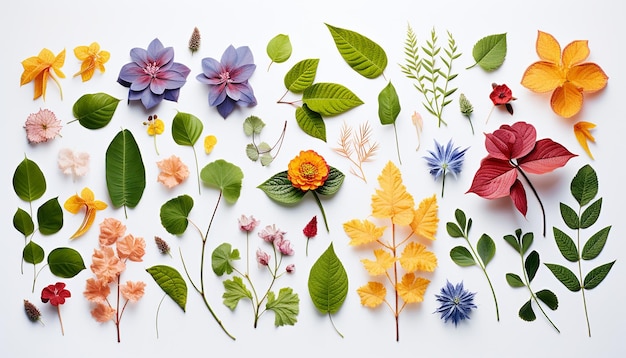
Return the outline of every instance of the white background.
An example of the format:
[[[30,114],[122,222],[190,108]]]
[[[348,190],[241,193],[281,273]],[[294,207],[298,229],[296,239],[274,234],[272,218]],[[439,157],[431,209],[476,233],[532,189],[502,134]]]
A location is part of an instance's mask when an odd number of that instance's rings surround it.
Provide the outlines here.
[[[33,356],[98,357],[110,356],[275,355],[326,355],[341,351],[352,355],[407,354],[423,356],[586,356],[613,357],[624,353],[622,318],[625,313],[621,281],[624,276],[623,175],[623,63],[620,50],[624,30],[621,7],[614,1],[434,2],[392,1],[377,3],[346,1],[287,2],[271,1],[207,2],[136,1],[88,3],[62,0],[51,2],[36,1],[16,2],[2,12],[2,77],[3,145],[1,185],[5,202],[1,209],[3,239],[0,350],[3,357]],[[142,263],[129,263],[122,279],[145,281],[148,285],[143,300],[127,308],[122,321],[122,343],[116,343],[114,323],[99,324],[89,315],[90,305],[82,295],[89,269],[66,282],[73,295],[62,308],[66,336],[61,336],[56,311],[38,300],[42,287],[60,280],[43,269],[32,294],[32,264],[19,271],[24,240],[10,223],[16,208],[30,209],[13,193],[11,177],[25,155],[43,169],[48,186],[43,198],[33,203],[34,209],[53,196],[61,202],[88,185],[98,198],[110,203],[104,178],[104,153],[113,136],[122,128],[131,130],[140,145],[147,173],[147,188],[139,205],[124,218],[123,209],[109,208],[98,213],[94,227],[79,240],[68,240],[83,218],[64,211],[64,228],[56,235],[34,238],[47,252],[62,245],[79,250],[88,266],[97,243],[98,225],[107,216],[124,221],[129,233],[146,238],[147,252]],[[252,308],[244,301],[232,312],[221,303],[222,281],[206,266],[209,302],[237,341],[226,338],[203,306],[200,297],[190,288],[186,314],[167,298],[160,310],[158,339],[155,330],[155,312],[163,294],[144,269],[157,264],[168,264],[183,272],[180,257],[160,256],[151,241],[156,234],[168,240],[176,254],[181,248],[193,277],[197,279],[200,240],[193,230],[178,238],[169,235],[159,223],[159,208],[166,200],[185,193],[194,197],[195,205],[190,218],[205,230],[218,194],[206,186],[198,196],[191,148],[176,146],[168,132],[175,111],[192,113],[204,122],[203,136],[215,133],[219,142],[211,155],[205,155],[200,142],[196,146],[200,167],[221,158],[240,166],[245,174],[241,196],[234,206],[221,202],[209,239],[207,254],[224,241],[245,252],[245,238],[236,225],[240,214],[253,215],[264,225],[277,224],[293,243],[297,254],[284,262],[296,264],[297,273],[280,279],[275,288],[290,286],[300,295],[300,312],[296,326],[274,327],[272,312],[261,317],[258,328],[252,328]],[[396,343],[393,316],[385,307],[373,310],[361,306],[356,289],[370,280],[359,261],[372,251],[350,247],[341,224],[351,219],[365,219],[370,213],[370,198],[378,184],[375,179],[389,159],[399,166],[407,188],[417,201],[438,194],[440,224],[436,240],[428,245],[440,260],[422,304],[408,308],[400,315],[400,341]],[[550,288],[559,298],[559,310],[547,313],[561,330],[559,335],[539,313],[536,322],[523,322],[516,313],[528,297],[524,290],[510,288],[503,279],[506,272],[522,273],[518,256],[501,238],[519,228],[536,233],[533,248],[540,253],[542,261],[569,265],[559,253],[551,233],[552,226],[564,227],[558,211],[559,201],[574,205],[568,186],[578,169],[589,162],[597,171],[604,200],[600,220],[593,228],[613,225],[607,245],[597,260],[585,263],[585,271],[606,262],[618,260],[604,283],[586,293],[593,337],[587,337],[581,294],[568,292],[542,264],[532,288]],[[548,211],[548,236],[541,237],[541,216],[537,200],[529,193],[527,218],[519,214],[508,199],[490,201],[466,193],[485,151],[483,133],[519,120],[533,123],[540,138],[550,137],[578,155],[553,173],[531,177]],[[519,84],[525,68],[537,59],[534,47],[538,29],[553,34],[562,46],[576,39],[589,39],[590,60],[599,64],[609,76],[608,86],[600,93],[586,96],[583,111],[571,120],[560,119],[549,108],[549,95],[533,94]],[[313,148],[347,176],[340,193],[323,201],[330,223],[330,234],[324,231],[321,219],[319,235],[310,242],[308,258],[301,230],[318,209],[310,196],[291,209],[274,203],[255,186],[285,168],[295,154]],[[454,101],[444,112],[449,127],[437,128],[436,120],[423,109],[421,96],[399,70],[408,23],[422,45],[434,27],[443,46],[450,30],[462,55],[453,65],[459,76],[451,84],[459,88]],[[365,104],[327,121],[327,144],[306,135],[297,127],[292,106],[275,103],[284,94],[283,76],[298,60],[320,58],[316,82],[339,82],[354,91]],[[192,69],[177,103],[165,101],[150,111],[126,102],[127,89],[115,82],[121,66],[130,61],[129,52],[132,47],[146,48],[155,37],[175,49],[175,60]],[[225,121],[207,103],[207,88],[196,80],[202,57],[219,58],[228,45],[251,47],[258,68],[250,81],[259,102],[255,108],[237,110]],[[331,242],[349,274],[349,296],[333,320],[346,338],[337,336],[327,317],[318,313],[309,299],[307,284],[309,268]],[[444,229],[458,207],[474,219],[472,243],[485,231],[496,241],[497,253],[488,268],[500,305],[500,322],[496,322],[491,292],[479,268],[458,268],[447,255],[460,242],[449,237]],[[340,56],[324,23],[362,33],[382,46],[390,59],[384,77],[368,80],[353,72]],[[350,162],[333,152],[343,121],[355,127],[368,120],[381,147],[375,160],[365,164],[367,183],[350,174]],[[56,54],[66,49],[62,101],[53,82],[48,83],[47,99],[32,100],[33,84],[20,87],[21,62],[46,47]],[[440,195],[441,182],[431,179],[423,157],[433,146],[433,138],[445,144],[451,137],[459,147],[470,147],[459,180],[448,177],[444,199]],[[122,100],[109,126],[92,132],[72,122],[72,105],[82,94],[104,92]],[[477,310],[456,328],[439,320],[434,296],[447,281],[464,283],[476,296]],[[242,131],[242,121],[253,114],[267,123],[261,139],[273,143],[287,120],[286,140],[276,160],[268,168],[248,160],[243,149],[249,140]],[[472,65],[471,47],[483,36],[507,32],[508,52],[503,66],[490,74]],[[48,107],[63,121],[62,137],[45,144],[28,145],[23,127],[28,114]],[[106,72],[85,83],[71,76],[81,67],[72,49],[96,41],[112,54]],[[402,108],[397,124],[403,164],[398,164],[392,126],[380,126],[377,114],[377,95],[390,79],[399,92]],[[190,168],[192,177],[171,191],[157,182],[156,162],[173,154],[179,155]],[[57,169],[56,156],[65,147],[91,154],[91,171],[74,182]],[[514,117],[496,108],[486,125],[492,82],[508,84],[516,98]],[[289,34],[294,50],[288,62],[270,66],[265,50],[267,42],[278,33]],[[572,127],[578,119],[596,123],[596,144],[590,144],[595,160],[589,158],[575,140]],[[166,132],[156,139],[161,153],[158,157],[142,122],[154,112],[166,122]],[[466,119],[459,113],[456,96],[463,91],[474,105],[473,122],[477,132],[473,137]],[[23,298],[39,305],[46,325],[29,323],[22,309]],[[416,151],[417,137],[409,116],[416,110],[425,118],[421,149]],[[194,25],[202,32],[202,46],[193,56],[186,47]],[[252,272],[260,282],[268,276],[252,263]],[[253,250],[263,243],[252,235]]]

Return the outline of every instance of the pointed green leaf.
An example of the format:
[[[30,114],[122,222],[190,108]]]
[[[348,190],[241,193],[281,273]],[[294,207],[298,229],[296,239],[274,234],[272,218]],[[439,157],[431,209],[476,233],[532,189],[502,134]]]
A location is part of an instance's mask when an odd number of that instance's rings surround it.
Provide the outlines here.
[[[275,320],[274,322],[275,326],[291,325],[295,325],[299,311],[299,299],[297,294],[293,292],[292,288],[286,287],[280,289],[277,298],[273,292],[269,292],[267,300],[266,309],[275,312]]]
[[[44,249],[40,246],[31,240],[25,246],[23,250],[23,260],[28,263],[33,264],[37,264],[41,263],[44,259],[45,255]]]
[[[106,172],[106,182],[108,190],[112,203],[116,207],[135,207],[139,202],[146,186],[146,182],[145,169],[140,150],[132,134],[129,130],[125,129],[120,131],[114,138],[106,150],[106,158],[105,162]]]
[[[79,252],[71,248],[61,247],[53,250],[48,254],[47,261],[51,272],[56,276],[63,278],[72,278],[86,268],[83,260]]]
[[[290,57],[292,53],[292,45],[290,41],[289,36],[284,34],[278,34],[269,41],[266,50],[267,53],[272,62],[281,63],[287,61]]]
[[[223,243],[216,247],[213,252],[211,260],[213,272],[218,276],[221,276],[225,273],[230,275],[233,271],[232,261],[240,259],[239,251],[236,249],[233,250],[231,245],[228,243]]]
[[[523,287],[526,285],[525,284],[522,280],[519,275],[512,273],[507,273],[505,276],[507,282],[511,287],[516,288]]]
[[[615,262],[616,261],[612,261],[612,262],[599,266],[591,270],[585,277],[583,281],[585,289],[590,290],[598,286],[606,277],[610,271]]]
[[[178,145],[187,146],[194,146],[196,142],[201,135],[203,130],[203,126],[202,121],[195,116],[188,113],[178,112],[173,119],[172,124],[172,136],[174,140]]]
[[[450,256],[453,261],[458,265],[463,267],[472,266],[476,264],[474,257],[472,255],[468,249],[462,246],[457,246],[450,250]]]
[[[265,124],[259,117],[255,116],[249,116],[244,120],[243,125],[244,132],[247,136],[251,136],[254,134],[260,134],[262,130],[265,126]]]
[[[604,247],[608,237],[611,227],[611,225],[602,229],[590,237],[585,244],[582,250],[581,256],[583,260],[590,260],[596,258],[601,252]]]
[[[558,299],[556,295],[551,291],[546,289],[539,291],[535,293],[538,299],[545,303],[550,309],[554,311],[558,308]]]
[[[346,299],[348,291],[348,277],[343,265],[337,256],[331,243],[324,253],[318,258],[311,268],[308,280],[308,288],[311,299],[316,308],[322,313],[334,314],[338,311]]]
[[[573,262],[577,262],[579,259],[579,255],[577,247],[575,243],[572,238],[554,226],[553,231],[554,235],[557,246],[566,260]]]
[[[532,232],[528,232],[523,235],[521,239],[521,250],[522,248],[521,254],[524,255],[530,247],[531,246],[534,239],[534,235]]]
[[[461,232],[465,231],[466,225],[467,219],[466,221],[466,216],[463,210],[457,208],[455,211],[455,218],[459,228],[460,228]]]
[[[524,264],[526,273],[527,273],[528,279],[531,283],[535,276],[540,264],[540,260],[539,255],[537,251],[533,250],[527,257]]]
[[[580,228],[580,220],[576,211],[567,205],[563,203],[560,203],[560,209],[561,215],[564,221],[569,228],[573,230],[576,230]]]
[[[169,266],[163,265],[156,265],[145,269],[152,277],[162,290],[184,311],[186,311],[186,306],[188,290],[185,280],[177,270]]]
[[[515,251],[519,253],[521,249],[520,245],[516,237],[512,235],[505,235],[503,238]]]
[[[58,201],[58,197],[51,199],[47,201],[39,207],[37,212],[38,228],[41,234],[45,235],[49,235],[57,233],[63,226],[63,212],[61,207]]]
[[[96,93],[94,94],[85,94],[78,99],[73,106],[73,114],[82,126],[88,129],[99,129],[105,127],[111,120],[121,99],[115,98],[105,93]]]
[[[506,55],[507,49],[506,33],[496,34],[487,36],[481,39],[474,45],[472,53],[473,57],[476,62],[474,65],[470,66],[470,68],[477,64],[486,71],[492,71],[500,67],[504,61]]]
[[[581,229],[587,229],[595,223],[599,217],[601,210],[602,202],[602,198],[600,198],[585,209],[581,215],[580,226]]]
[[[289,180],[287,174],[287,170],[274,175],[270,178],[258,186],[265,194],[273,200],[283,204],[294,204],[300,202],[306,192],[303,191],[293,186]]]
[[[294,93],[302,93],[307,88],[312,85],[315,79],[319,61],[319,59],[305,59],[295,64],[287,73],[284,78],[284,86],[290,91]]]
[[[358,73],[367,78],[376,78],[382,74],[387,65],[387,56],[384,50],[376,43],[370,39],[356,32],[349,30],[340,28],[325,24],[329,30],[332,36],[336,46],[343,59]]]
[[[494,256],[496,251],[496,247],[494,242],[492,238],[486,234],[483,234],[479,239],[476,246],[478,254],[485,267],[492,260]]]
[[[322,141],[326,142],[326,127],[322,117],[319,113],[313,111],[305,104],[301,105],[303,106],[297,108],[295,114],[296,120],[299,127],[307,134],[315,138],[321,139]]]
[[[188,216],[193,207],[194,203],[193,199],[187,195],[182,195],[175,198],[171,199],[161,206],[160,211],[160,218],[162,226],[166,229],[166,231],[174,235],[181,235],[186,231],[188,224]]]
[[[581,288],[580,283],[578,279],[574,273],[566,267],[556,264],[545,263],[545,266],[548,267],[555,277],[568,289],[573,292],[578,292]]]
[[[327,178],[323,185],[319,187],[315,190],[318,194],[323,195],[332,195],[336,193],[340,188],[343,183],[345,176],[342,172],[335,168],[329,165],[329,173]]]
[[[465,234],[468,235],[469,235],[470,231],[472,227],[473,222],[472,218],[469,218],[467,222],[467,227],[463,230],[465,230]]]
[[[390,81],[383,89],[378,96],[378,113],[381,124],[385,125],[394,124],[401,110],[401,108],[398,95],[394,87]]]
[[[459,238],[464,237],[464,234],[460,227],[456,224],[452,222],[447,222],[446,225],[447,234],[453,238]]]
[[[13,187],[15,192],[19,198],[25,201],[30,202],[40,198],[46,192],[46,182],[43,173],[37,164],[33,161],[27,158],[25,158],[17,167],[13,176]]]
[[[13,226],[20,232],[25,236],[31,235],[34,231],[34,224],[32,218],[29,213],[22,209],[18,208],[15,213],[13,217]]]
[[[597,195],[598,189],[598,180],[596,172],[591,166],[587,164],[580,169],[579,170],[571,182],[570,189],[572,194],[579,204],[581,206],[585,206]]]
[[[238,304],[241,299],[247,298],[252,300],[252,295],[243,282],[242,278],[238,276],[234,276],[232,279],[226,280],[223,283],[225,290],[224,294],[222,296],[224,305],[228,307],[232,310],[234,310]]]
[[[206,165],[201,171],[200,176],[201,180],[206,184],[216,187],[221,190],[222,194],[226,201],[232,204],[238,200],[241,192],[243,177],[244,175],[241,169],[237,166],[222,159],[220,159]]]
[[[536,319],[536,315],[533,310],[531,302],[531,300],[529,300],[521,307],[518,313],[520,318],[524,320],[525,321],[533,321]]]
[[[318,113],[323,116],[332,116],[340,114],[360,105],[364,103],[355,94],[343,85],[332,83],[317,83],[310,86],[304,90],[302,101],[313,111]]]

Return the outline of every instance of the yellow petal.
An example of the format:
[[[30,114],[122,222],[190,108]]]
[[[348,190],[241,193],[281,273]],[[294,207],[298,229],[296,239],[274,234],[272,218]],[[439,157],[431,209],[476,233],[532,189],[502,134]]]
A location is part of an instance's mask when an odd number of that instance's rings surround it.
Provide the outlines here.
[[[584,61],[589,55],[590,51],[588,45],[588,41],[584,40],[578,40],[572,42],[565,47],[563,51],[562,63],[565,68],[569,68]]]
[[[557,40],[551,35],[542,31],[538,31],[538,36],[536,42],[536,51],[541,60],[553,63],[553,64],[560,65],[561,61],[561,49],[559,44]]]
[[[577,140],[581,146],[589,156],[592,160],[594,158],[590,150],[588,145],[588,141],[595,142],[595,139],[589,130],[596,127],[596,125],[590,122],[580,121],[574,125],[574,130],[575,136]]]
[[[370,275],[374,276],[381,275],[385,274],[393,265],[396,260],[390,253],[383,249],[375,249],[374,253],[376,260],[374,261],[367,259],[362,259],[361,261],[366,269]]]
[[[64,208],[68,211],[73,214],[77,214],[81,209],[82,207],[86,205],[84,200],[77,195],[73,195],[65,201],[64,206]]]
[[[101,66],[102,65],[109,61],[110,57],[110,53],[107,51],[103,51],[105,50],[98,52],[98,62]],[[101,70],[104,72],[104,69]]]
[[[368,284],[361,287],[357,290],[362,305],[372,308],[376,307],[385,301],[386,289],[382,283],[376,282],[368,282]]]
[[[556,65],[552,63],[544,61],[540,61],[532,64],[527,68],[523,75],[521,83],[523,86],[532,91],[541,93],[552,91],[566,81],[565,73]]]
[[[212,135],[209,135],[205,137],[204,142],[204,146],[205,152],[206,154],[210,154],[214,148],[217,143],[217,139],[216,136]]]
[[[414,218],[411,223],[411,227],[414,233],[417,235],[430,240],[435,240],[435,234],[437,230],[439,221],[438,214],[438,208],[436,195],[431,196],[431,197],[423,199],[419,206],[415,211]]]
[[[105,202],[98,200],[94,200],[93,203],[92,207],[99,211],[102,210],[106,209],[108,206]]]
[[[376,241],[381,238],[384,232],[385,227],[378,227],[370,221],[366,220],[361,221],[356,219],[350,221],[343,224],[344,230],[348,236],[351,240],[349,244],[354,246],[361,245]]]
[[[434,253],[428,251],[425,245],[415,242],[410,242],[405,248],[400,256],[399,261],[403,269],[408,272],[420,271],[433,272],[437,266],[437,259]]]
[[[92,55],[97,55],[100,50],[100,45],[96,42],[92,42],[89,46],[89,53]]]
[[[47,69],[43,71],[35,78],[34,89],[34,95],[33,99],[36,99],[42,96],[43,96],[44,100],[45,100],[46,89],[47,85],[48,71]]]
[[[70,239],[74,239],[79,237],[86,233],[92,225],[95,219],[96,214],[96,210],[92,208],[88,208],[85,213],[85,217],[81,225],[78,229],[70,238]]]
[[[74,48],[74,53],[77,58],[82,61],[83,61],[90,57],[90,50],[88,46],[76,46],[78,47]]]
[[[86,187],[81,191],[80,197],[81,196],[85,201],[86,202],[92,202],[95,198],[93,191],[90,188]]]
[[[31,57],[21,62],[24,69],[20,81],[20,86],[30,82],[38,76],[41,75],[42,71],[46,70],[49,66],[49,64],[43,62],[37,57]]]
[[[600,90],[606,86],[608,79],[608,77],[602,69],[595,63],[585,63],[583,64],[577,65],[569,69],[567,76],[568,80],[575,86],[581,89],[585,92],[592,92]]]
[[[569,118],[577,114],[582,107],[583,101],[583,96],[580,90],[570,82],[566,82],[563,86],[557,88],[553,93],[551,99],[551,106],[554,112],[560,116],[565,118]]]
[[[403,276],[401,281],[396,287],[397,292],[404,302],[409,303],[414,303],[423,302],[425,293],[428,286],[430,282],[430,280],[421,277],[417,277],[412,273],[408,273]]]
[[[380,187],[372,197],[372,216],[379,218],[390,218],[394,224],[401,225],[408,225],[413,221],[414,211],[414,202],[413,198],[406,190],[406,188],[403,184],[400,171],[390,160],[382,171],[378,178]]]
[[[65,77],[64,73],[60,70],[63,65],[64,65],[65,58],[65,54],[66,52],[64,48],[56,57],[51,65],[51,66],[55,72],[56,75],[61,78],[65,78]]]

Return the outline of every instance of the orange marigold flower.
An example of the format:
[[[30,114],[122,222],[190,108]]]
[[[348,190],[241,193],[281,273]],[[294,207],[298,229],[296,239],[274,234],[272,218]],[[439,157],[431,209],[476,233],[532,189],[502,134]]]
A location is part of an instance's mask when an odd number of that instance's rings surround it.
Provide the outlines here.
[[[113,281],[125,268],[125,263],[116,255],[114,250],[111,247],[107,246],[100,249],[94,249],[94,253],[92,257],[92,264],[90,267],[92,271],[98,279],[104,282],[109,283]]]
[[[132,234],[128,234],[117,242],[116,246],[118,255],[119,258],[123,260],[126,259],[137,262],[141,262],[143,257],[145,253],[145,248],[146,244],[144,239],[140,237],[135,238]]]
[[[126,228],[120,221],[114,218],[106,218],[100,225],[99,242],[101,246],[108,246],[113,244],[121,237],[125,234]]]
[[[171,188],[179,184],[185,180],[189,175],[189,171],[187,166],[182,162],[178,156],[173,155],[168,158],[157,162],[157,166],[161,171],[158,177],[157,181],[169,188]]]
[[[122,296],[129,301],[133,302],[137,302],[144,294],[144,290],[147,285],[143,282],[140,281],[136,282],[128,281],[120,288]]]
[[[301,151],[299,155],[292,159],[288,165],[288,178],[293,186],[304,191],[314,190],[324,185],[325,182],[329,175],[330,169],[324,158],[311,149],[306,151]]]
[[[110,288],[108,283],[94,278],[89,278],[86,282],[86,288],[83,294],[86,299],[93,302],[106,302],[107,297],[110,293]]]
[[[113,319],[116,311],[110,306],[106,303],[99,302],[96,306],[91,312],[92,317],[98,322],[103,323]]]

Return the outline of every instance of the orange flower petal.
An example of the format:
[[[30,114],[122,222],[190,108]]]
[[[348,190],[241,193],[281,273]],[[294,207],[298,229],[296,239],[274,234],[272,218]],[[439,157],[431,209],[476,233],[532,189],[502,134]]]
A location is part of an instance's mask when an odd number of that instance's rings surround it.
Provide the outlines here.
[[[572,42],[565,47],[563,51],[562,60],[563,65],[565,68],[569,68],[584,61],[588,57],[590,52],[587,40],[578,40]]]
[[[85,201],[80,197],[77,195],[73,195],[65,201],[64,206],[65,209],[71,213],[74,214],[78,213],[83,206],[85,205]]]
[[[559,44],[557,40],[551,35],[542,31],[538,31],[538,36],[536,42],[536,51],[538,55],[542,61],[550,62],[557,65],[561,64],[561,49]]]
[[[96,213],[96,209],[94,208],[88,207],[86,211],[86,214],[81,225],[78,229],[70,238],[70,239],[74,239],[79,237],[86,233],[92,225],[95,219]]]
[[[558,66],[549,62],[540,61],[532,64],[527,68],[523,75],[521,83],[522,85],[532,91],[542,93],[551,91],[560,86],[565,80],[565,74]]]
[[[570,68],[567,75],[569,81],[575,86],[586,92],[592,92],[600,90],[606,86],[608,79],[608,77],[602,69],[595,63],[583,63]]]
[[[571,83],[567,82],[562,86],[557,88],[553,93],[551,99],[551,107],[555,113],[565,118],[569,118],[577,114],[582,107],[583,101],[583,96],[581,91]]]
[[[592,159],[594,159],[593,155],[592,155],[588,145],[588,141],[595,142],[595,139],[589,130],[596,127],[596,125],[590,122],[580,121],[574,125],[574,130],[575,136],[577,140],[581,146],[589,156]]]

